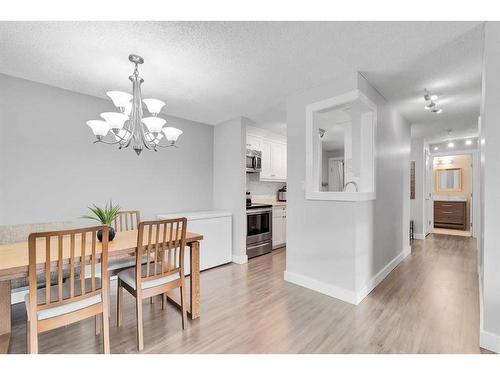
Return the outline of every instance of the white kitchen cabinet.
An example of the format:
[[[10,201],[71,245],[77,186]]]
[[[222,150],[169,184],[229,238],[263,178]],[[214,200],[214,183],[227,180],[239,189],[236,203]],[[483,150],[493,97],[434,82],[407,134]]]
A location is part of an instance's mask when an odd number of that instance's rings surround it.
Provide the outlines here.
[[[246,148],[249,149],[253,150],[262,151],[262,137],[256,135],[248,134],[247,133],[246,144]]]
[[[283,247],[286,243],[286,206],[273,206],[272,230],[273,232],[273,248]]]
[[[191,232],[202,234],[204,238],[200,243],[200,270],[203,270],[228,263],[232,261],[232,213],[223,211],[200,211],[196,212],[187,212],[164,214],[157,215],[158,219],[169,219],[179,217],[187,217],[187,230]],[[190,270],[189,259],[189,248],[186,246],[185,255],[185,273],[189,274]]]
[[[269,181],[286,182],[286,170],[287,164],[286,147],[285,143],[263,138],[262,143],[262,170],[260,174],[260,181]]]

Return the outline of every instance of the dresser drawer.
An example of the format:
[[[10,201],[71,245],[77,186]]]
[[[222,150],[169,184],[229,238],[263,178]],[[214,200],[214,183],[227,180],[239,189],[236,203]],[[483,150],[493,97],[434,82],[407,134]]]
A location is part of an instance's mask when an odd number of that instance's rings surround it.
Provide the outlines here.
[[[436,215],[435,213],[434,220],[436,224],[443,223],[460,224],[464,224],[464,217],[462,216],[453,216],[447,215],[449,216],[444,216]]]
[[[456,216],[462,216],[465,212],[465,208],[462,206],[454,206],[450,207],[443,207],[435,208],[434,212],[436,216],[445,216],[449,215]]]

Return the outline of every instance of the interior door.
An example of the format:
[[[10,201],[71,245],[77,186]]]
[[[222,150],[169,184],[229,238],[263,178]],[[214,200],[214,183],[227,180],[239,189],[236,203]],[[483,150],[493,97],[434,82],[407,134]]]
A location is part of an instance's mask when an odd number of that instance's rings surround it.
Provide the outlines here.
[[[328,191],[332,191],[337,192],[343,191],[344,183],[344,163],[342,159],[329,158],[328,161]]]

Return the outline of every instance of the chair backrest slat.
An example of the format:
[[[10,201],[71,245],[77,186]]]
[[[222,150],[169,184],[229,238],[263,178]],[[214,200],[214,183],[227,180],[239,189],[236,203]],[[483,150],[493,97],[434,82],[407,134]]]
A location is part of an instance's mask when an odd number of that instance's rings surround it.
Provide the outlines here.
[[[86,294],[107,293],[107,266],[108,236],[109,230],[107,226],[92,227],[30,234],[29,239],[29,269],[30,317],[37,317],[35,312],[52,306],[71,302],[73,300],[84,298]],[[37,293],[38,288],[37,271],[37,264],[43,264],[46,291],[44,301],[38,300]],[[91,290],[86,291],[86,262],[90,262],[91,275],[90,276]],[[98,230],[102,230],[103,237],[100,254],[98,252],[96,236]],[[97,263],[101,264],[102,275],[100,283],[97,283],[96,270]],[[78,256],[75,247],[77,240],[80,244],[80,253]],[[67,276],[67,265],[69,269],[69,286],[64,282]],[[78,285],[76,281],[79,276],[80,293],[78,295],[75,289]],[[87,235],[91,235],[91,240],[87,242]],[[76,261],[77,256],[81,261]],[[87,244],[92,245],[89,249]],[[45,243],[45,250],[42,248]],[[76,271],[79,266],[79,273]]]
[[[50,237],[46,237],[46,259],[45,268],[45,272],[46,300],[46,304],[50,303],[51,299],[51,257],[50,250],[51,252],[50,245]]]
[[[86,233],[82,233],[81,238],[80,265],[80,269],[81,275],[85,276],[86,274]],[[80,287],[81,295],[85,294],[86,285],[85,287],[85,277],[81,277],[80,278]]]
[[[96,286],[95,279],[96,271],[95,273],[96,267],[96,231],[92,232],[92,246],[91,267],[91,290],[95,292]]]
[[[140,211],[136,210],[131,210],[129,211],[119,211],[116,216],[114,220],[114,228],[117,232],[133,230],[137,229],[140,221]]]
[[[136,276],[137,288],[140,288],[139,283],[149,278],[156,278],[161,277],[165,274],[177,272],[183,272],[183,264],[180,258],[177,258],[178,253],[183,258],[183,254],[186,242],[187,218],[172,219],[140,222],[138,232],[138,241],[136,261]],[[142,272],[143,255],[146,255],[146,264]],[[147,239],[144,234],[147,229]]]
[[[70,236],[70,298],[74,297],[75,276],[75,259],[74,261],[75,253],[75,235],[73,232]]]
[[[62,302],[63,296],[63,238],[60,234],[58,237],[58,300]]]

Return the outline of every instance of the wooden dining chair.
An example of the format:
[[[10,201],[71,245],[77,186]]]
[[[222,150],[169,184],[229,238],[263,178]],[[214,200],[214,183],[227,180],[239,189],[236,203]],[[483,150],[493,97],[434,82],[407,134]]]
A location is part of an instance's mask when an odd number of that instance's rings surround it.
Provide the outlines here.
[[[58,328],[91,317],[101,317],[103,324],[103,353],[109,353],[109,296],[108,292],[109,280],[107,271],[108,261],[108,226],[95,226],[69,230],[34,233],[30,234],[28,239],[29,257],[29,292],[25,298],[28,319],[27,326],[27,352],[37,354],[38,350],[38,334]],[[37,268],[44,274],[44,288],[38,289],[37,276]],[[103,232],[101,250],[98,249],[96,236],[99,229]],[[57,283],[51,286],[51,276],[52,272],[57,272]],[[63,281],[63,269],[69,268],[69,280]],[[96,270],[97,265],[101,267],[102,275],[97,275]],[[88,267],[91,272],[86,272]]]
[[[128,211],[119,211],[117,216],[113,222],[113,227],[117,233],[118,232],[133,230],[137,230],[140,220],[140,210],[130,210]],[[135,259],[128,257],[124,259],[118,259],[114,260],[109,263],[108,271],[110,274],[110,276],[114,276],[120,271],[126,268],[133,267],[135,264]]]
[[[182,317],[182,330],[186,325],[186,300],[184,266],[184,251],[186,243],[187,218],[177,218],[173,219],[139,222],[138,237],[136,257],[136,267],[118,272],[117,309],[117,326],[121,325],[122,320],[123,288],[136,298],[137,330],[137,343],[139,352],[143,350],[143,325],[142,300],[162,294],[162,309],[166,308],[166,293],[175,288],[180,288]]]
[[[115,231],[119,232],[124,231],[133,230],[137,229],[140,221],[140,211],[136,210],[130,210],[128,211],[119,211],[117,215],[114,220],[113,225]]]

